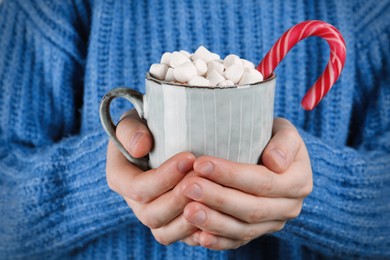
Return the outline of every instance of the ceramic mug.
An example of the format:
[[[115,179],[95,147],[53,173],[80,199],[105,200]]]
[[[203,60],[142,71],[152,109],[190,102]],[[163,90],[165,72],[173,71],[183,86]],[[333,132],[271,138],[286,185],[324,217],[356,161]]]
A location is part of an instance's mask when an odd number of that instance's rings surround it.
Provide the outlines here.
[[[267,144],[271,136],[273,119],[275,86],[276,78],[274,73],[268,80],[244,86],[221,87],[202,87],[179,84],[157,80],[146,73],[146,94],[127,88],[117,88],[110,91],[103,97],[100,106],[100,117],[103,127],[127,159],[143,169],[155,168],[174,155],[180,152],[191,151],[195,156],[208,155],[238,162],[256,164],[264,148]],[[110,104],[113,99],[118,97],[124,97],[133,104],[140,117],[145,119],[148,127],[154,139],[154,144],[153,148],[147,157],[139,159],[133,158],[125,149],[115,135],[115,127],[110,114]]]

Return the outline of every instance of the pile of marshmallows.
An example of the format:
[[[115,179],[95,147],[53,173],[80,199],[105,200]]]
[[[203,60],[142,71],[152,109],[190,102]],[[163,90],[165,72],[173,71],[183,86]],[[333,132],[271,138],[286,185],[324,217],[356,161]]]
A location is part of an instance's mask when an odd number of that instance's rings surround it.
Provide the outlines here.
[[[225,57],[222,61],[219,55],[211,52],[201,45],[193,54],[184,51],[166,52],[162,55],[160,64],[152,64],[150,68],[149,72],[154,78],[165,81],[190,85],[195,86],[216,87],[225,87],[237,85],[239,86],[251,84],[263,81],[263,76],[259,71],[255,69],[255,65],[251,62],[244,59],[240,59],[237,55],[231,54]]]

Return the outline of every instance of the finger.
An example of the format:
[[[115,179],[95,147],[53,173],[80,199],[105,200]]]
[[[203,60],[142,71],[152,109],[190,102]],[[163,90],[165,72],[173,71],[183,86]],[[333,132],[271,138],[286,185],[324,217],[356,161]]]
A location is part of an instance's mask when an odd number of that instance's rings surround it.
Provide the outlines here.
[[[156,229],[152,229],[152,232],[155,238],[160,244],[167,245],[171,244],[175,242],[183,239],[191,235],[198,230],[196,227],[187,222],[183,216],[184,215],[180,215],[180,216],[174,219],[173,221],[166,225],[160,228]]]
[[[136,158],[140,158],[148,154],[152,147],[153,143],[153,139],[151,134],[145,124],[145,121],[140,118],[134,108],[124,115],[118,124],[116,128],[116,135],[118,139],[124,147],[132,156]]]
[[[106,179],[109,187],[116,192],[123,196],[128,196],[128,187],[131,187],[128,179],[130,179],[139,174],[143,172],[142,170],[128,161],[119,150],[112,140],[109,140],[107,149],[106,164]]]
[[[200,230],[195,231],[193,234],[192,234],[181,240],[179,241],[183,242],[188,245],[193,246],[197,246],[201,245],[199,243],[199,236],[202,231]]]
[[[309,159],[303,159],[304,156],[303,151],[298,157],[303,160],[290,166],[289,170],[282,174],[276,174],[262,165],[245,164],[230,161],[219,158],[208,156],[203,156],[196,159],[194,163],[194,171],[201,176],[219,184],[223,186],[229,187],[258,196],[273,197],[298,198],[305,197],[311,191],[310,184],[312,186],[311,171]]]
[[[260,197],[245,193],[235,189],[227,188],[203,178],[197,177],[193,177],[188,180],[188,188],[185,189],[183,194],[189,198],[200,203],[212,209],[231,216],[244,222],[253,224],[275,220],[283,220],[295,218],[300,214],[302,206],[302,199],[274,198]]]
[[[270,170],[278,173],[282,173],[286,171],[293,161],[294,161],[301,146],[302,140],[296,129],[288,120],[281,118],[275,118],[273,125],[273,135],[265,149],[262,155],[262,163]]]
[[[221,250],[236,249],[244,245],[250,241],[243,241],[230,239],[225,237],[217,236],[206,231],[202,231],[199,235],[199,245],[214,250]]]
[[[185,206],[192,200],[185,196],[181,193],[181,189],[178,184],[175,188],[163,194],[152,201],[148,203],[144,204],[139,203],[127,198],[124,198],[128,204],[133,210],[138,219],[145,225],[152,229],[157,229],[166,225],[170,222],[177,217],[182,214]]]
[[[236,240],[249,241],[262,235],[280,230],[284,221],[271,221],[255,224],[248,224],[232,217],[209,208],[204,205],[197,202],[191,202],[185,207],[183,215],[187,221],[202,230],[218,236],[226,237],[230,239]]]
[[[152,200],[171,189],[191,170],[195,158],[193,154],[186,152],[177,154],[166,161],[160,167],[144,172],[132,164],[123,156],[112,142],[109,142],[107,154],[106,172],[107,176],[107,181],[111,189],[122,195],[140,203],[146,203]]]

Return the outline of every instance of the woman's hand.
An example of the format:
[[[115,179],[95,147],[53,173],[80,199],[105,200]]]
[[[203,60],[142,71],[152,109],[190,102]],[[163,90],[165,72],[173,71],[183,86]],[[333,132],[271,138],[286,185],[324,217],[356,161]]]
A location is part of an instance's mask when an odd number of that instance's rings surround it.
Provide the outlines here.
[[[193,164],[196,158],[192,154],[187,152],[177,154],[165,162],[160,167],[144,172],[132,164],[123,156],[111,140],[108,145],[107,156],[106,175],[108,184],[111,189],[122,196],[137,217],[142,223],[150,228],[157,241],[166,245],[187,237],[195,232],[197,228],[185,220],[182,213],[184,208],[191,200],[184,196],[177,185],[193,168]],[[116,133],[119,140],[133,157],[139,158],[144,156],[152,149],[152,137],[147,128],[134,110],[132,110],[122,119],[118,125]]]
[[[278,118],[274,122],[273,135],[262,156],[262,165],[256,165],[237,163],[209,156],[198,157],[194,164],[195,175],[187,176],[179,185],[184,195],[193,200],[184,208],[184,216],[187,221],[201,230],[182,240],[187,244],[194,245],[199,244],[205,247],[219,250],[237,248],[262,235],[281,230],[288,219],[295,218],[300,214],[303,200],[311,191],[313,186],[312,179],[312,174],[309,156],[304,143],[294,126],[286,120]]]

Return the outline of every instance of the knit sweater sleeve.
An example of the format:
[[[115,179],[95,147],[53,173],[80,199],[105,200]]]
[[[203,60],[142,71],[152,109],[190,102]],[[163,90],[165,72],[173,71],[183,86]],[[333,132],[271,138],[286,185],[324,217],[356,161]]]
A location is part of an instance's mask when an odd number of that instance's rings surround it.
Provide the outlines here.
[[[390,55],[389,51],[390,33],[390,7],[386,6],[387,11],[373,8],[367,13],[368,8],[363,8],[367,17],[357,27],[357,43],[354,47],[357,51],[356,71],[357,75],[354,97],[354,104],[351,128],[350,144],[342,148],[334,148],[301,129],[300,132],[308,149],[313,169],[314,187],[312,194],[305,200],[301,214],[297,219],[289,221],[284,230],[275,235],[288,240],[300,241],[305,245],[313,249],[326,253],[336,254],[342,257],[364,256],[376,258],[390,257],[390,116]],[[371,1],[374,6],[376,1]]]
[[[32,2],[24,1],[4,1],[0,6],[0,179],[0,259],[37,257],[46,254],[61,254],[98,237],[103,233],[118,227],[134,219],[134,215],[120,197],[108,189],[105,177],[105,154],[107,139],[100,126],[80,134],[81,111],[83,87],[83,73],[86,54],[87,31],[88,21],[84,18],[90,16],[86,1],[42,1]]]

